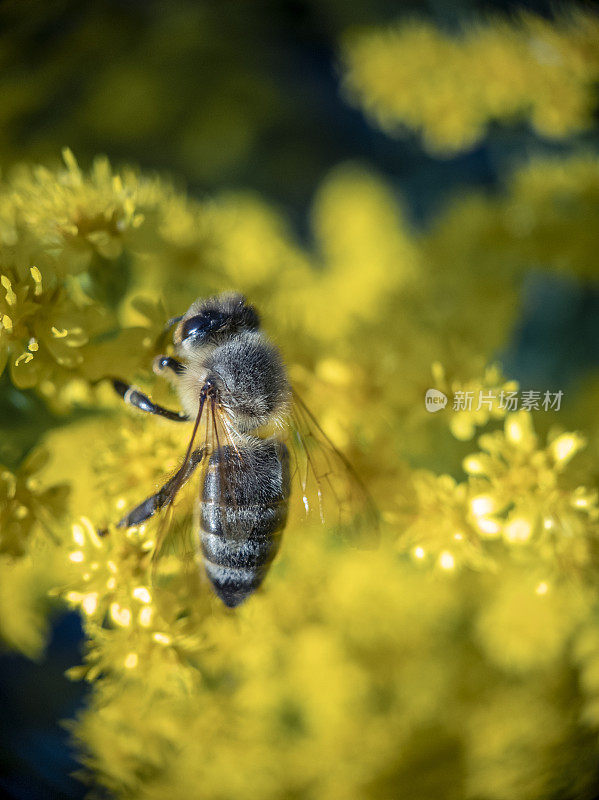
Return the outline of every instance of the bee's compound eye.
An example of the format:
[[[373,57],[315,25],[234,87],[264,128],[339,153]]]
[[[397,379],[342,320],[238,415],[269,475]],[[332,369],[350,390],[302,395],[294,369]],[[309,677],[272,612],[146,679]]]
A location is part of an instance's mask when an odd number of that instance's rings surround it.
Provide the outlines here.
[[[181,339],[183,341],[189,340],[197,342],[203,342],[209,340],[212,335],[226,327],[229,316],[217,311],[205,311],[201,315],[193,316],[183,322],[180,333]]]
[[[244,327],[250,330],[257,330],[260,326],[260,319],[257,312],[253,306],[245,306],[243,310],[243,314],[242,318]]]

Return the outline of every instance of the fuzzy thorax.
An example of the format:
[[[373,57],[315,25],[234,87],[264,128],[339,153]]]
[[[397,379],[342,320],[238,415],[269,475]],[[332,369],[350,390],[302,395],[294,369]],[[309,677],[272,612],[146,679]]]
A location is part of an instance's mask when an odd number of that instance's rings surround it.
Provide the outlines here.
[[[289,404],[290,390],[285,368],[277,349],[260,332],[244,332],[232,336],[224,344],[203,349],[187,359],[186,369],[179,382],[179,390],[182,405],[189,416],[195,418],[199,406],[201,389],[208,378],[217,386],[219,403],[227,414],[233,427],[247,433],[271,423],[282,414]]]

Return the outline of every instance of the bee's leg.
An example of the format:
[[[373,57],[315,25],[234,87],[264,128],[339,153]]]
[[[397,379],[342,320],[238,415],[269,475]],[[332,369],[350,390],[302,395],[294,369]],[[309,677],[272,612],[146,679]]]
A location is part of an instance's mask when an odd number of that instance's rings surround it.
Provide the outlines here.
[[[155,374],[167,379],[172,385],[176,387],[181,376],[185,371],[185,366],[179,361],[172,357],[164,355],[158,355],[153,362],[153,370]]]
[[[204,447],[200,447],[191,454],[187,462],[153,495],[149,497],[133,509],[118,522],[115,527],[126,528],[143,523],[163,507],[166,503],[171,501],[176,494],[191,476],[194,470],[201,461],[205,453]],[[108,531],[100,530],[99,535],[105,535]]]
[[[168,370],[178,376],[185,372],[185,368],[183,364],[170,356],[157,356],[154,360],[154,372],[158,375],[162,375],[167,370]]]
[[[173,411],[156,404],[146,395],[140,392],[132,386],[118,379],[110,378],[111,382],[115,390],[123,399],[127,403],[143,411],[164,417],[174,421],[189,421],[189,417],[182,412]]]

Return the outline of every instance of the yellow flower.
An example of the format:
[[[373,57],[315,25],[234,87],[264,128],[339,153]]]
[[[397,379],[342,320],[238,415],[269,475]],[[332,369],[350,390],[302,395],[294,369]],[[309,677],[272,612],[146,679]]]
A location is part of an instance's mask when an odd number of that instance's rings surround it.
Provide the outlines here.
[[[160,180],[140,177],[134,170],[113,171],[106,159],[96,159],[88,175],[80,170],[71,152],[64,150],[65,169],[54,171],[43,168],[18,167],[0,188],[0,369],[9,363],[12,381],[20,388],[34,388],[53,406],[62,410],[76,402],[89,404],[92,400],[88,382],[106,376],[118,359],[121,373],[131,373],[145,360],[150,362],[167,313],[158,318],[147,302],[135,325],[123,325],[130,291],[142,281],[146,292],[159,292],[156,274],[168,273],[174,298],[178,281],[189,284],[183,273],[196,270],[202,259],[206,237],[198,204],[189,203]]]
[[[563,171],[575,166],[573,183],[546,161],[534,161],[517,174],[502,198],[473,197],[452,205],[429,230],[415,236],[386,182],[355,167],[340,167],[324,182],[313,208],[314,248],[299,245],[281,215],[255,196],[231,194],[197,204],[159,182],[128,172],[113,173],[103,161],[86,175],[68,158],[68,169],[52,173],[27,171],[0,194],[5,219],[21,218],[11,245],[0,245],[6,279],[0,282],[0,304],[15,324],[1,333],[14,354],[25,342],[36,391],[51,379],[62,402],[95,404],[97,413],[53,429],[44,439],[51,458],[33,474],[6,473],[0,507],[0,634],[9,645],[35,656],[43,646],[49,599],[79,611],[87,643],[82,663],[68,674],[90,681],[90,702],[72,728],[91,779],[116,797],[197,798],[198,786],[207,798],[362,797],[438,797],[450,790],[507,800],[520,790],[523,797],[537,800],[564,775],[577,774],[580,735],[572,709],[597,726],[596,545],[599,515],[594,448],[583,454],[588,435],[562,428],[545,433],[544,420],[494,404],[427,412],[425,392],[502,394],[517,388],[488,362],[508,338],[526,265],[543,254],[543,232],[561,195],[578,211],[592,207],[595,160],[562,159]],[[125,407],[105,381],[92,391],[91,382],[110,374],[139,380],[155,400],[175,406],[176,396],[151,375],[151,355],[170,344],[160,333],[165,320],[201,294],[231,287],[246,289],[284,354],[292,380],[336,445],[354,462],[382,510],[382,542],[374,552],[351,548],[332,527],[302,520],[296,490],[280,554],[262,588],[240,609],[229,611],[215,598],[203,574],[192,510],[200,490],[197,476],[172,509],[131,530],[115,527],[119,519],[172,475],[186,449],[190,429]],[[56,544],[41,531],[41,512],[53,509],[50,488],[64,481],[70,487],[65,525],[57,508]],[[592,255],[588,237],[565,268],[590,274]],[[87,227],[57,231],[51,217],[72,223],[78,207]],[[22,513],[20,505],[39,515],[32,527]],[[485,425],[477,445],[465,444]],[[26,211],[38,191],[40,207]],[[126,285],[115,280],[125,264]],[[580,786],[592,785],[585,771]]]
[[[579,434],[569,433],[552,438],[544,449],[539,448],[529,412],[521,411],[505,416],[504,430],[481,435],[479,439],[480,451],[466,456],[462,463],[469,480],[460,484],[449,475],[435,475],[427,471],[414,472],[401,491],[400,509],[405,528],[397,543],[403,552],[409,552],[416,563],[434,564],[448,572],[463,564],[480,569],[496,570],[506,557],[543,565],[545,577],[570,576],[573,570],[588,576],[594,568],[594,538],[598,531],[599,515],[598,496],[590,473],[582,474],[576,464],[569,463],[586,444]],[[506,550],[497,548],[494,540],[502,540]],[[577,482],[586,479],[586,485]]]
[[[41,527],[50,539],[58,539],[58,527],[60,519],[66,512],[66,500],[69,488],[66,483],[49,486],[42,484],[39,474],[47,462],[49,455],[45,449],[38,449],[26,459],[16,473],[10,471],[0,466],[0,555],[21,556],[27,551],[28,541],[34,531]]]
[[[527,115],[538,134],[559,139],[585,129],[592,122],[593,88],[599,74],[599,58],[594,44],[599,33],[599,22],[595,15],[580,11],[550,22],[531,14],[524,14],[514,23],[497,17],[463,30],[458,36],[445,34],[426,22],[405,22],[382,29],[359,29],[346,36],[343,47],[346,92],[353,102],[360,105],[387,133],[397,136],[407,127],[422,133],[425,148],[436,155],[445,156],[471,147],[484,136],[488,123],[497,120],[511,122]]]

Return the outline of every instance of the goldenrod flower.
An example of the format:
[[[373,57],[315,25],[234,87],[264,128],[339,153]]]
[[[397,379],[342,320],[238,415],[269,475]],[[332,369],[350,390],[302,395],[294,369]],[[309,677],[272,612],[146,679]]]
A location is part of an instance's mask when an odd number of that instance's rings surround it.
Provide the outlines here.
[[[459,35],[449,35],[422,21],[406,22],[382,29],[357,29],[346,36],[343,51],[346,73],[346,91],[386,132],[398,136],[405,127],[414,129],[422,134],[425,147],[434,154],[444,156],[472,147],[484,136],[489,123],[496,120],[511,122],[527,117],[539,135],[557,139],[576,133],[590,126],[594,101],[593,88],[599,74],[599,57],[596,46],[599,22],[595,15],[579,11],[550,22],[532,14],[523,14],[515,23],[496,17],[466,29]]]
[[[226,194],[202,205],[134,172],[113,173],[104,161],[84,175],[67,155],[68,169],[54,173],[26,171],[4,195],[13,216],[39,192],[43,203],[12,230],[25,256],[1,284],[0,301],[16,324],[1,333],[12,354],[34,334],[39,347],[29,350],[27,382],[45,396],[44,380],[55,381],[60,402],[94,404],[98,414],[54,428],[44,440],[52,458],[20,473],[5,473],[0,536],[0,634],[10,645],[35,656],[42,651],[48,600],[79,610],[87,642],[84,657],[68,674],[91,682],[89,705],[72,728],[91,778],[116,796],[197,798],[198,785],[206,797],[247,798],[396,796],[439,797],[439,787],[508,800],[516,794],[539,800],[562,774],[577,774],[579,728],[570,710],[575,706],[588,724],[598,726],[596,602],[598,507],[595,446],[583,452],[596,427],[591,401],[573,429],[547,430],[541,412],[511,412],[507,405],[481,403],[430,414],[425,407],[426,390],[501,396],[519,388],[491,363],[509,335],[526,266],[544,258],[544,232],[562,195],[577,209],[590,209],[595,177],[594,158],[533,161],[514,176],[502,198],[472,197],[454,205],[426,232],[415,235],[385,181],[362,170],[342,166],[324,182],[313,208],[314,248],[299,245],[280,214],[254,195]],[[154,553],[163,515],[127,531],[114,524],[173,473],[186,449],[190,430],[125,407],[99,378],[115,374],[141,381],[156,399],[177,400],[151,376],[151,357],[170,343],[160,336],[164,320],[204,292],[233,286],[246,291],[260,307],[288,362],[290,375],[336,445],[354,461],[382,510],[382,545],[372,553],[349,548],[330,530],[291,513],[281,552],[261,592],[233,613],[217,602],[203,577],[192,516],[199,485],[193,481],[172,510],[173,534],[160,552]],[[554,245],[552,266],[590,275],[592,256],[589,238],[563,260]],[[50,488],[66,482],[71,490],[64,518]],[[56,543],[41,530],[42,513],[54,510]],[[563,680],[566,662],[582,679]],[[129,271],[126,286],[117,281],[124,263]],[[571,165],[577,177],[571,184],[564,177]],[[17,252],[0,243],[0,257]]]
[[[49,486],[42,484],[38,473],[44,468],[49,456],[48,452],[40,448],[26,459],[16,473],[0,466],[0,555],[21,556],[27,551],[28,541],[34,531],[41,527],[51,539],[57,540],[57,532],[60,519],[66,511],[66,500],[69,488],[67,483]]]

